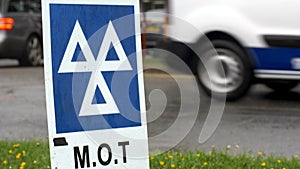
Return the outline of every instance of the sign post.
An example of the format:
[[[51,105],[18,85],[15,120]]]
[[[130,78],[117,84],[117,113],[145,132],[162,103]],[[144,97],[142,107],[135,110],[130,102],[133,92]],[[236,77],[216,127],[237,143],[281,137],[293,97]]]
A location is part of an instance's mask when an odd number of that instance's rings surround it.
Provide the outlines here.
[[[113,168],[145,169],[149,168],[147,130],[146,121],[142,67],[141,45],[140,34],[139,1],[127,0],[71,0],[42,0],[43,12],[43,27],[46,95],[49,138],[52,169],[59,169]]]

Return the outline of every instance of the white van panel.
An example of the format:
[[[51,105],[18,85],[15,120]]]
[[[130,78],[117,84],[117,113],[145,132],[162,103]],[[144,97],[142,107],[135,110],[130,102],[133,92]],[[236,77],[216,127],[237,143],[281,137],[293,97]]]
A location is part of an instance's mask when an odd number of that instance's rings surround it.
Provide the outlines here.
[[[262,37],[262,35],[295,35],[300,36],[300,0],[253,0],[249,1],[237,0],[188,0],[186,1],[174,0],[170,2],[170,13],[180,20],[171,18],[171,22],[169,32],[172,35],[179,36],[181,41],[189,43],[193,43],[197,41],[203,33],[207,33],[213,31],[223,31],[233,36],[245,46],[248,47],[265,47],[267,46]],[[188,30],[185,29],[190,26],[196,27]],[[184,25],[183,22],[191,24],[189,26]]]

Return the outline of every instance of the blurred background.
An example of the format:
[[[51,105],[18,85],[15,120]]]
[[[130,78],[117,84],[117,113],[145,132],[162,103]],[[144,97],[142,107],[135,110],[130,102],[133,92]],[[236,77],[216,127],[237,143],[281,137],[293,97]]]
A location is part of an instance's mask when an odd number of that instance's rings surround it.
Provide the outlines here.
[[[277,75],[267,76],[277,70],[274,66],[267,70],[257,53],[256,59],[260,63],[254,69],[265,70],[263,74],[254,74],[255,70],[250,69],[248,59],[239,59],[247,57],[248,48],[227,36],[223,34],[208,34],[203,43],[209,42],[208,50],[213,50],[213,58],[217,61],[204,60],[200,63],[199,58],[195,60],[192,56],[190,64],[181,56],[183,52],[194,48],[183,43],[184,48],[170,43],[175,32],[168,28],[170,17],[165,14],[170,12],[168,1],[162,0],[142,0],[141,5],[141,20],[145,86],[149,122],[148,127],[149,137],[156,137],[149,143],[152,150],[173,148],[183,150],[190,150],[203,149],[209,151],[212,145],[221,150],[229,145],[238,145],[240,152],[249,151],[257,152],[262,151],[269,154],[292,156],[300,152],[300,88],[298,82],[297,66],[300,46],[292,46],[298,43],[298,39],[285,34],[283,40],[272,35],[270,44],[265,43],[258,47],[262,50],[264,46],[274,47],[271,54],[264,51],[275,58],[276,52],[282,53],[283,49],[292,54],[288,61],[279,60],[280,65],[287,63],[292,68],[280,69]],[[43,67],[41,21],[41,8],[39,0],[1,0],[0,5],[0,72],[0,140],[47,139],[47,129]],[[211,106],[223,105],[223,102],[212,104],[211,92],[218,98],[224,94],[228,93],[228,98],[218,127],[211,137],[204,143],[199,144],[199,136]],[[181,71],[179,66],[173,65],[168,58],[170,53],[179,57],[186,68],[191,68],[190,71]],[[183,84],[191,82],[197,84],[196,90],[200,92],[199,98],[195,98],[195,89],[177,85],[179,80]],[[191,131],[185,132],[187,125],[178,125],[171,129],[172,124],[179,119],[185,124],[191,124]],[[183,87],[185,92],[191,95],[185,103],[181,99],[182,91],[179,87]],[[208,66],[208,70],[199,73],[200,69],[194,70],[195,64],[199,66],[198,62],[202,65]],[[196,119],[194,118],[193,109],[194,105],[199,105]],[[161,93],[149,96],[156,88],[164,94],[164,98]],[[158,137],[163,131],[169,131],[167,137]],[[202,74],[214,74],[211,78],[203,78]],[[208,85],[204,82],[216,80],[216,85],[212,84]],[[184,131],[182,138],[176,138],[180,131]],[[176,12],[179,5],[174,5],[171,11]],[[177,143],[174,147],[169,147],[175,138]],[[182,31],[193,35],[193,31],[181,29]],[[194,50],[192,55],[198,54],[203,50]],[[274,65],[279,63],[269,62],[266,65]],[[188,107],[182,112],[181,106]],[[177,49],[181,52],[171,50],[169,48]],[[257,52],[252,47],[250,52]],[[223,67],[220,71],[215,67]],[[295,27],[300,30],[300,26],[296,25]],[[224,40],[231,41],[224,44]],[[253,40],[250,36],[244,37]],[[300,16],[296,14],[294,19]],[[217,124],[205,124],[213,126]],[[286,44],[291,44],[287,48]]]

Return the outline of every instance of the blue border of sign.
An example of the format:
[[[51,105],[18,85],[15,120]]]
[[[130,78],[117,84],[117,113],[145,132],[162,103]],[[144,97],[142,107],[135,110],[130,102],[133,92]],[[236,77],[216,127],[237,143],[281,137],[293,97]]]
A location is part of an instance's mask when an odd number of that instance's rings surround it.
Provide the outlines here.
[[[50,19],[51,41],[52,65],[53,88],[56,130],[56,134],[64,133],[85,131],[118,128],[141,126],[141,120],[139,90],[137,73],[136,46],[134,8],[133,6],[107,5],[91,5],[57,4],[50,4]],[[92,51],[95,56],[99,49],[104,35],[100,33],[95,34],[98,30],[106,27],[109,21],[113,21],[115,27],[125,52],[129,58],[133,71],[116,72],[102,72],[102,73],[120,111],[120,114],[99,115],[82,117],[78,115],[81,104],[83,99],[91,73],[71,73],[59,74],[58,70],[67,45],[71,35],[76,19],[80,22],[85,35],[87,39],[96,36],[99,38],[98,43],[88,41]],[[74,60],[83,60],[76,56],[82,54],[78,47],[74,55]],[[121,88],[125,80],[130,80],[130,84],[128,89]],[[108,53],[108,59],[114,58],[115,53],[113,49]],[[126,27],[124,27],[124,21],[118,22],[122,17],[126,17]],[[112,80],[114,77],[114,89],[118,90],[112,90]],[[127,99],[129,94],[129,99]]]

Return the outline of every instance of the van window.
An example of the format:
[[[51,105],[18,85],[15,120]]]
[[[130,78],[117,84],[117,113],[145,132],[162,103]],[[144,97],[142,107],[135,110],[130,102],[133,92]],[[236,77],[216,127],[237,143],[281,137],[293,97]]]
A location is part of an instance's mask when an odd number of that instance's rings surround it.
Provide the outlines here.
[[[28,10],[28,5],[26,0],[10,0],[9,3],[8,8],[8,12],[27,12]]]

